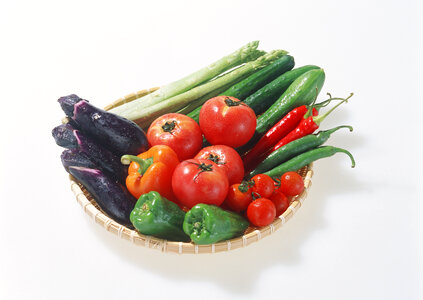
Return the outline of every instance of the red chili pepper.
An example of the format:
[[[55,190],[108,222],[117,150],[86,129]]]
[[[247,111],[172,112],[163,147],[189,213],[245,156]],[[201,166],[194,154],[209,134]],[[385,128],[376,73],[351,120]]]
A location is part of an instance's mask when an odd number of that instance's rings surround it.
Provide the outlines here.
[[[304,117],[308,110],[307,106],[303,105],[302,106],[295,108],[288,113],[265,134],[249,152],[244,155],[243,159],[244,167],[246,171],[250,171],[264,159],[270,151],[275,144],[294,129]],[[314,106],[312,112],[315,117],[318,113],[317,109]]]
[[[350,95],[350,96],[344,99],[323,115],[317,116],[310,116],[302,119],[296,128],[284,137],[272,148],[271,152],[272,152],[285,145],[289,143],[306,135],[311,134],[317,129],[318,129],[321,122],[334,110],[340,105],[348,100],[353,94]],[[338,98],[331,98],[334,99],[340,99]]]

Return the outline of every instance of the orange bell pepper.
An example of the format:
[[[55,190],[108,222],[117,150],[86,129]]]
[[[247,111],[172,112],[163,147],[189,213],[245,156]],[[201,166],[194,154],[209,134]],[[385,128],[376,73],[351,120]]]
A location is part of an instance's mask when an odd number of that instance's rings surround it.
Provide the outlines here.
[[[162,196],[173,202],[177,203],[176,197],[174,195],[172,189],[172,175],[175,168],[179,163],[178,155],[169,146],[163,145],[157,145],[152,147],[147,151],[136,156],[130,155],[123,155],[121,159],[123,164],[130,164],[128,170],[128,175],[126,179],[126,184],[127,188],[132,195],[138,199],[142,195],[151,191],[156,191]]]

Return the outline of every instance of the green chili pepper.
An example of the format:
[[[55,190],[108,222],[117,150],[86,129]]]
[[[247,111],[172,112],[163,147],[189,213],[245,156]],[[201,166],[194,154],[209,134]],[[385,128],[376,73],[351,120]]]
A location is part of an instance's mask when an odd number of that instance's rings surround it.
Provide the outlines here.
[[[174,241],[189,241],[189,238],[182,229],[185,213],[174,203],[161,196],[158,192],[152,191],[151,192],[141,195],[130,215],[130,220],[134,226],[140,233]]]
[[[323,146],[309,151],[301,154],[285,162],[269,171],[264,173],[265,174],[271,177],[280,176],[287,172],[292,171],[296,171],[316,160],[334,155],[336,153],[341,152],[347,154],[350,158],[352,163],[352,167],[355,167],[355,161],[351,153],[344,149],[331,146]]]
[[[203,204],[197,204],[186,213],[185,219],[183,225],[183,229],[187,235],[189,235],[196,244],[210,244],[229,239],[242,235],[249,225],[248,221],[240,215],[236,213],[224,210],[216,206]]]
[[[291,142],[281,147],[274,151],[253,170],[248,174],[249,179],[255,175],[263,173],[270,170],[280,164],[304,152],[320,146],[326,142],[329,138],[331,134],[339,129],[343,128],[347,128],[351,131],[354,129],[350,126],[343,125],[325,131],[321,131],[316,134],[310,134],[298,139]]]

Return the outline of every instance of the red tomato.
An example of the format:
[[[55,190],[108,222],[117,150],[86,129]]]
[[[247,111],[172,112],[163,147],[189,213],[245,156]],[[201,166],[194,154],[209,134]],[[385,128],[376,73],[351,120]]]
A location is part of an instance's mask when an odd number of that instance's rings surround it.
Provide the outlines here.
[[[272,178],[269,176],[265,174],[258,174],[254,176],[250,179],[255,183],[252,186],[252,192],[259,195],[262,198],[267,198],[271,197],[275,189],[275,184]]]
[[[270,199],[273,203],[275,205],[276,211],[276,216],[280,216],[282,213],[286,211],[286,210],[289,206],[290,202],[288,197],[279,190],[276,190]]]
[[[230,185],[241,182],[244,176],[244,169],[243,162],[240,156],[233,148],[223,145],[217,145],[215,146],[210,146],[202,149],[194,158],[197,159],[203,159],[210,160],[217,164],[220,168],[224,169],[227,174]]]
[[[189,208],[190,208],[199,203],[209,204],[218,206],[222,204],[227,194],[229,186],[228,179],[225,171],[221,169],[214,163],[208,160],[191,159],[181,162],[176,168],[172,177],[172,185],[173,191],[180,204]]]
[[[150,126],[147,132],[147,138],[151,146],[158,145],[166,145],[172,148],[177,154],[180,161],[185,160],[193,157],[202,147],[202,134],[199,126],[191,117],[176,113],[169,113],[157,118]]]
[[[283,174],[280,179],[280,191],[284,193],[285,195],[290,196],[295,196],[301,194],[304,189],[304,182],[302,178],[298,173],[294,172],[288,172],[284,174]]]
[[[238,147],[247,143],[252,137],[255,131],[256,125],[256,117],[254,111],[244,103],[233,97],[223,96],[220,96],[209,99],[202,107],[199,116],[199,122],[201,129],[204,134],[207,141],[214,145],[221,144],[233,147]]]
[[[260,198],[250,203],[247,209],[247,217],[250,222],[255,226],[266,226],[272,223],[276,216],[276,210],[275,206],[271,200],[264,198]]]
[[[251,187],[250,189],[247,184],[234,184],[229,187],[229,190],[226,198],[223,204],[231,210],[236,212],[240,212],[246,209],[247,209],[248,206],[252,201]]]

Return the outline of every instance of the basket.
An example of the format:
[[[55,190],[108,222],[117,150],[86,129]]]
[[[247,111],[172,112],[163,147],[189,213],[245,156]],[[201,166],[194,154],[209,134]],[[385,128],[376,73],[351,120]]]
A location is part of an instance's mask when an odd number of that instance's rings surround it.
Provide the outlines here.
[[[313,174],[312,164],[302,168],[297,172],[303,177],[305,187],[304,191],[299,195],[293,198],[287,210],[280,216],[274,220],[272,224],[259,228],[250,226],[245,232],[243,236],[217,243],[208,245],[197,245],[193,243],[179,242],[169,241],[141,234],[134,230],[120,224],[108,217],[99,207],[88,191],[74,177],[70,176],[71,189],[75,196],[77,201],[83,209],[95,222],[102,226],[108,231],[123,239],[127,240],[138,245],[168,253],[185,254],[196,254],[224,252],[244,247],[258,241],[263,238],[272,234],[293,217],[297,210],[301,207],[311,185],[311,178]],[[111,104],[105,107],[106,110],[134,100],[150,93],[159,88],[153,88],[130,94],[117,100]]]

